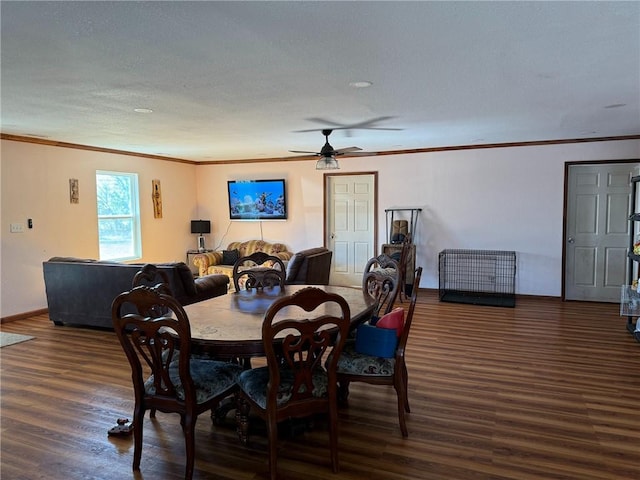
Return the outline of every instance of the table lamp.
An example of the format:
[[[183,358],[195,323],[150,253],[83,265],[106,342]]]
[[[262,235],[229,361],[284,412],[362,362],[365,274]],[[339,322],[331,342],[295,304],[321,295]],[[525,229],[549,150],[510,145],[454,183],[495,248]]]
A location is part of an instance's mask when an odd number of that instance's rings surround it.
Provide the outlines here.
[[[203,252],[206,250],[205,245],[205,239],[203,234],[209,234],[211,230],[211,222],[208,220],[191,220],[191,234],[198,234],[198,251]]]

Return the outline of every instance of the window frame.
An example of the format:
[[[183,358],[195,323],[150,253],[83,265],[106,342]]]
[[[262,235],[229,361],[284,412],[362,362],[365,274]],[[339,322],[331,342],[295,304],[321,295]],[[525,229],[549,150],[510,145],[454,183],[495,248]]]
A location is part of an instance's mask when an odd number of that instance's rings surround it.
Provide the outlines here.
[[[99,259],[109,261],[126,261],[139,260],[142,256],[141,228],[140,207],[139,182],[139,177],[137,173],[100,170],[96,170],[96,206]],[[126,178],[130,186],[130,190],[128,200],[130,213],[126,214],[121,214],[101,215],[99,205],[100,197],[98,176],[106,176],[122,178]],[[125,256],[103,256],[106,249],[104,239],[101,238],[100,223],[105,220],[127,220],[131,222],[131,237],[129,245],[133,254]]]

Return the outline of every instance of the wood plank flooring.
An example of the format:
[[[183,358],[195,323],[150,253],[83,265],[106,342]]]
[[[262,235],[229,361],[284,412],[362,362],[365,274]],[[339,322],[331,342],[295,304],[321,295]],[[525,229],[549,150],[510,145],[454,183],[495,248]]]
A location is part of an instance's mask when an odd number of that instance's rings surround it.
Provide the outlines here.
[[[397,422],[395,394],[391,388],[352,384],[349,407],[341,409],[340,438],[341,473],[332,474],[327,449],[328,435],[322,422],[301,435],[284,437],[280,445],[279,470],[282,479],[383,480],[427,479],[432,480],[537,480],[546,479],[599,480],[640,479],[640,344],[627,332],[617,305],[521,297],[514,308],[487,307],[438,302],[435,291],[421,293],[408,348],[411,412],[408,416],[409,439],[402,439]],[[155,421],[146,418],[141,474],[132,473],[133,438],[110,438],[106,433],[118,417],[130,417],[133,405],[129,367],[113,332],[70,327],[56,327],[43,315],[1,325],[3,331],[32,335],[36,339],[0,349],[1,375],[1,444],[0,473],[3,480],[181,479],[184,471],[184,444],[177,416],[159,413]],[[206,414],[198,419],[195,479],[238,480],[268,478],[266,438],[258,432],[252,435],[250,449],[239,445],[232,425],[214,426]]]

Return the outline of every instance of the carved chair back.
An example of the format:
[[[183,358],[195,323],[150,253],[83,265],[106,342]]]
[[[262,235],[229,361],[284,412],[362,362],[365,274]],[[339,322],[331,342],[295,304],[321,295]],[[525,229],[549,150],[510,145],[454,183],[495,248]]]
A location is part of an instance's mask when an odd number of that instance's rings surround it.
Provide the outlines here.
[[[239,258],[234,264],[232,272],[232,277],[236,291],[238,291],[243,287],[248,290],[253,288],[260,289],[265,287],[276,286],[284,287],[286,276],[286,269],[283,261],[278,257],[259,251],[244,257]]]
[[[393,309],[400,285],[401,270],[398,263],[386,254],[371,258],[367,263],[364,270],[362,287],[363,291],[375,300],[376,306],[372,316],[379,317],[389,312]]]

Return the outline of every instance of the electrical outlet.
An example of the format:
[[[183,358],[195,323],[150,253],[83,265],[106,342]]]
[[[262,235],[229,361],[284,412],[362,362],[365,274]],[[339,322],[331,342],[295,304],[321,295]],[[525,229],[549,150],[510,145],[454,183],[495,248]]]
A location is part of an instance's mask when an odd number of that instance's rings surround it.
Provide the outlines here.
[[[11,223],[10,226],[10,232],[13,233],[24,233],[25,229],[25,228],[24,224],[20,223]]]

